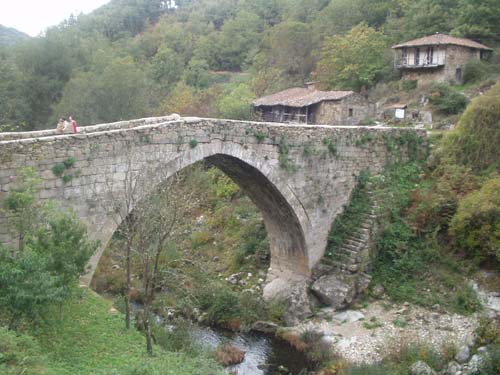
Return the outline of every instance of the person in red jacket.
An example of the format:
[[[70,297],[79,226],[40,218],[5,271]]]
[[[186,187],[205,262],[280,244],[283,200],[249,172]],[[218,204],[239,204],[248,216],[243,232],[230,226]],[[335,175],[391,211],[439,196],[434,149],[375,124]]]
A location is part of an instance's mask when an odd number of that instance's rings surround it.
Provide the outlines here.
[[[77,123],[72,117],[71,115],[69,118],[69,120],[71,124],[73,129],[73,133],[78,133],[78,127]]]

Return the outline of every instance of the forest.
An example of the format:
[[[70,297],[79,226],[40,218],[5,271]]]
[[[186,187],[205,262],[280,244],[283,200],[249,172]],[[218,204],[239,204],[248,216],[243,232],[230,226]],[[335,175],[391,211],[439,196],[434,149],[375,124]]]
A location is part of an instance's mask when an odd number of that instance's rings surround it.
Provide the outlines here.
[[[251,117],[250,102],[256,97],[293,86],[303,86],[305,81],[318,80],[324,89],[369,89],[379,83],[398,79],[392,68],[393,58],[390,46],[396,43],[438,32],[470,38],[493,47],[500,45],[498,26],[500,18],[500,3],[495,0],[186,0],[171,1],[156,0],[113,0],[88,15],[74,16],[47,30],[43,35],[10,45],[8,39],[0,44],[0,120],[1,130],[35,130],[55,127],[58,117],[72,115],[83,125],[173,113],[210,117],[246,119]]]

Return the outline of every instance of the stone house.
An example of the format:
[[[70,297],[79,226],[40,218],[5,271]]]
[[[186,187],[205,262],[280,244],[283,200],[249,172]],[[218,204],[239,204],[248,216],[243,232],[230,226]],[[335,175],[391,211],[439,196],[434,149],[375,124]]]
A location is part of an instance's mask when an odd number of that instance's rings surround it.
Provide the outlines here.
[[[321,91],[309,86],[309,88],[292,88],[267,96],[255,100],[252,104],[254,112],[260,120],[268,122],[296,123],[305,124],[353,125],[357,125],[362,121],[375,115],[374,110],[374,106],[370,104],[366,98],[351,91]]]
[[[400,72],[403,80],[416,80],[419,84],[430,82],[448,82],[460,84],[463,83],[463,73],[466,63],[472,60],[481,60],[491,53],[492,49],[484,45],[469,39],[452,37],[448,35],[438,33],[396,45],[392,47],[395,51],[395,66]]]

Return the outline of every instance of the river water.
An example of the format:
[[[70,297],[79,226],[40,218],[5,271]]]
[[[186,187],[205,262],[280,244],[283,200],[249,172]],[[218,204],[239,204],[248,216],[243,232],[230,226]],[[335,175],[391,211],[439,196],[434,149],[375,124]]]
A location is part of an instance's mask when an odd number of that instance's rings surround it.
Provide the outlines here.
[[[237,365],[228,367],[227,370],[236,370],[238,375],[258,375],[291,374],[296,375],[309,368],[305,355],[296,351],[286,343],[271,336],[255,332],[245,333],[238,333],[222,330],[216,330],[209,327],[193,326],[192,331],[192,336],[195,342],[208,350],[212,350],[221,344],[228,343],[236,347],[245,352],[245,358],[243,362]]]

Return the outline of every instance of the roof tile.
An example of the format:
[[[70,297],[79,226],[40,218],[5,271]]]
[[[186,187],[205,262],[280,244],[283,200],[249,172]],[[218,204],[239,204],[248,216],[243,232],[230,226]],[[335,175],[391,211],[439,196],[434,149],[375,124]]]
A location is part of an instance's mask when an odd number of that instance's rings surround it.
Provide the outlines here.
[[[329,100],[339,100],[348,96],[354,93],[353,91],[323,91],[305,88],[291,88],[286,90],[267,96],[255,100],[252,104],[255,106],[273,106],[280,105],[299,108]]]
[[[401,44],[395,45],[392,48],[394,49],[406,47],[414,47],[432,45],[456,45],[479,49],[488,50],[492,50],[492,49],[484,45],[469,39],[453,37],[445,34],[437,34],[427,36],[409,41]]]

